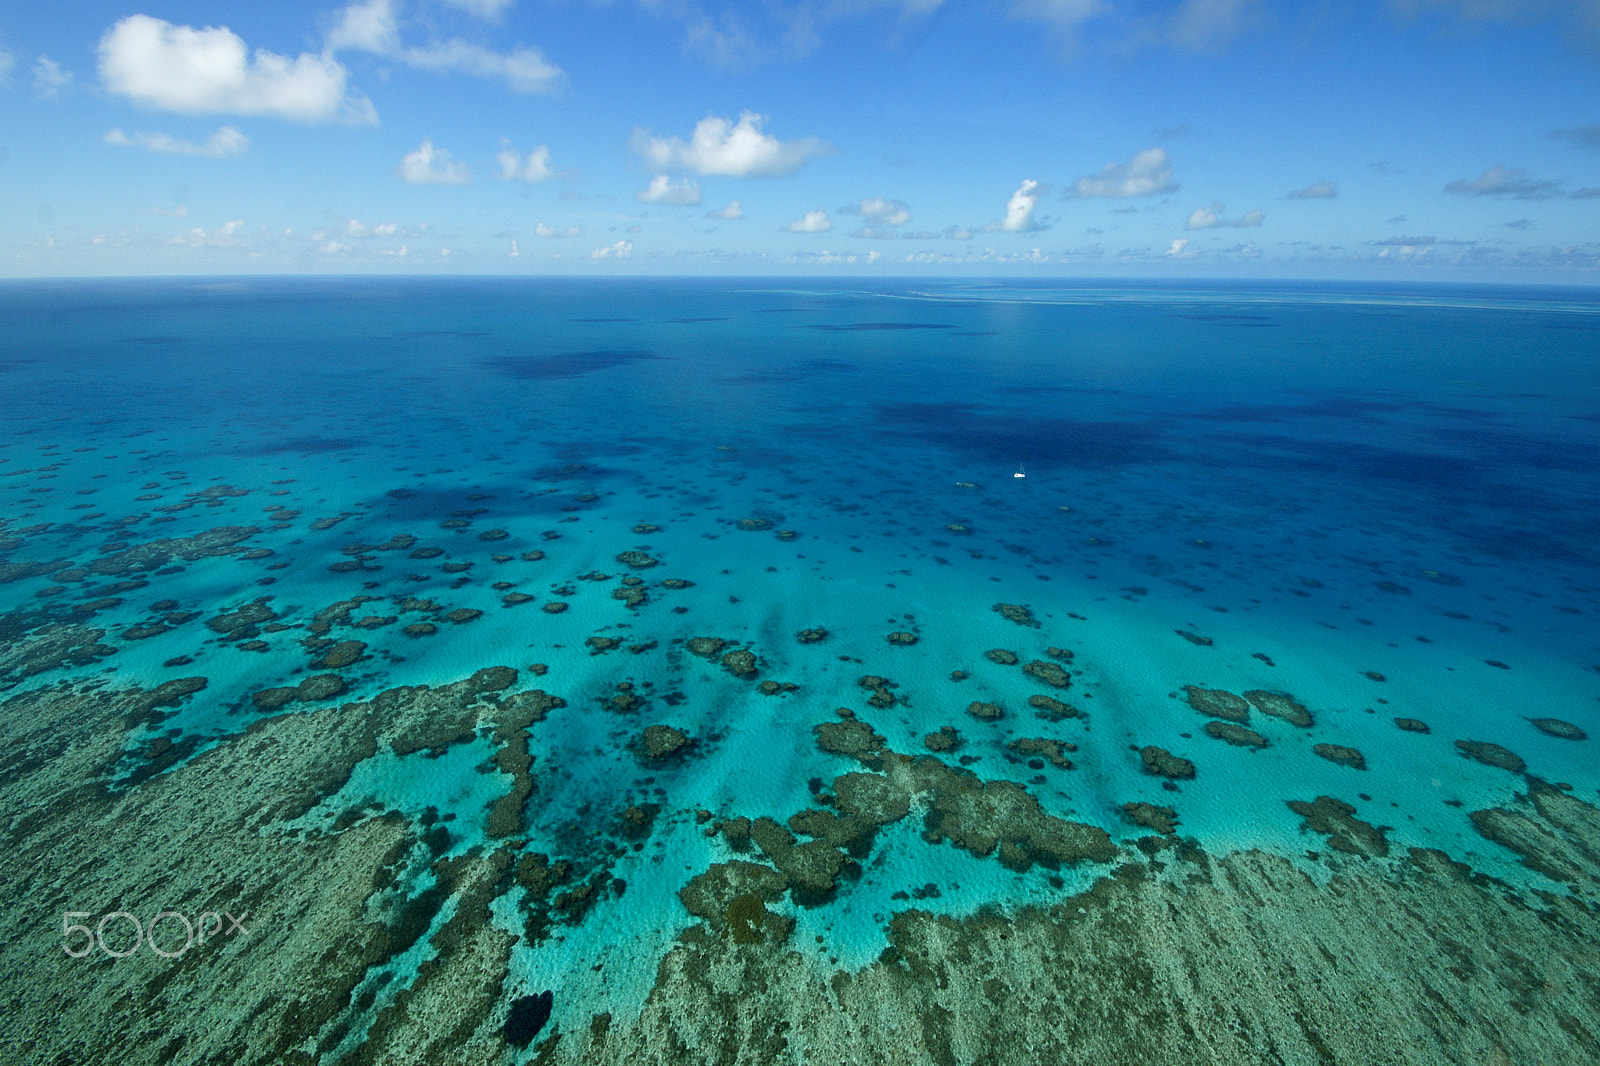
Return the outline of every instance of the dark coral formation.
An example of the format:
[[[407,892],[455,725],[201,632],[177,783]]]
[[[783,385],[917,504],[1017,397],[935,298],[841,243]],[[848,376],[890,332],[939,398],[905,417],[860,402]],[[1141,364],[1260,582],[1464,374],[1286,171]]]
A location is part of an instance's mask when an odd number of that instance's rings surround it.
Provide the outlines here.
[[[811,644],[820,643],[828,637],[828,631],[821,627],[814,627],[800,631],[797,635],[798,641],[803,644]]]
[[[658,560],[641,551],[634,550],[620,553],[616,558],[620,562],[634,569],[646,569],[658,565]]]
[[[1024,673],[1056,688],[1066,688],[1070,686],[1070,677],[1062,667],[1056,663],[1039,660],[1033,660],[1022,667]]]
[[[1484,764],[1521,774],[1526,765],[1523,759],[1502,746],[1489,742],[1466,740],[1456,740],[1455,745],[1465,756]]]
[[[1192,708],[1203,714],[1240,723],[1248,723],[1250,706],[1243,698],[1225,690],[1200,688],[1189,684],[1183,689]]]
[[[947,752],[956,750],[960,744],[959,734],[953,726],[945,725],[935,732],[927,734],[923,737],[924,748],[936,753]]]
[[[1165,749],[1151,745],[1140,750],[1142,764],[1146,773],[1172,779],[1191,779],[1195,777],[1195,766],[1191,760],[1173,755]]]
[[[1154,830],[1163,835],[1175,835],[1178,818],[1175,810],[1170,807],[1154,805],[1147,802],[1131,802],[1123,804],[1122,809],[1126,818],[1130,823]]]
[[[314,669],[339,669],[359,661],[365,654],[367,645],[360,641],[348,640],[335,643],[324,652],[321,657],[311,664]]]
[[[876,675],[864,675],[858,679],[858,685],[874,693],[868,701],[872,706],[883,709],[893,706],[897,702],[897,698],[891,690],[897,687],[895,683],[884,677]]]
[[[550,710],[564,706],[566,702],[541,690],[519,693],[509,697],[493,697],[488,694],[504,691],[514,680],[515,672],[503,667],[497,669],[513,675],[509,681],[504,673],[486,675],[482,671],[472,679],[476,695],[487,700],[494,723],[493,739],[499,746],[494,758],[496,768],[512,777],[511,790],[491,804],[486,827],[487,835],[492,838],[510,837],[525,830],[523,811],[533,788],[528,730],[531,725],[544,719]]]
[[[1027,702],[1036,710],[1035,717],[1052,722],[1056,722],[1068,718],[1076,717],[1080,714],[1076,708],[1050,696],[1040,695],[1032,695]]]
[[[1432,732],[1425,723],[1415,718],[1397,717],[1393,719],[1396,726],[1403,731],[1426,734]]]
[[[1332,762],[1358,770],[1363,770],[1367,769],[1363,754],[1356,748],[1328,743],[1318,743],[1312,748],[1315,754]]]
[[[998,603],[992,606],[992,610],[1000,614],[1005,618],[1017,624],[1035,628],[1039,628],[1040,624],[1035,618],[1030,609],[1024,605]]]
[[[1528,720],[1535,728],[1548,735],[1571,740],[1585,740],[1587,736],[1586,732],[1575,724],[1557,718],[1534,718]]]
[[[984,721],[996,721],[1004,716],[1004,711],[999,705],[991,702],[972,701],[966,709],[967,714]]]
[[[1073,769],[1073,764],[1066,756],[1066,752],[1077,751],[1076,745],[1069,742],[1046,738],[1019,738],[1008,743],[1007,749],[1022,756],[1037,756],[1048,761],[1058,769],[1069,770]]]
[[[735,676],[745,680],[755,677],[757,672],[757,659],[753,652],[746,649],[738,649],[725,653],[720,660],[724,668]]]
[[[986,658],[995,663],[1008,666],[1018,664],[1019,658],[1014,652],[1004,649],[990,649],[984,653]]]
[[[1342,853],[1383,858],[1389,854],[1389,846],[1382,827],[1377,827],[1354,817],[1357,808],[1334,797],[1318,796],[1314,802],[1287,800],[1287,805],[1305,820],[1302,827],[1329,836],[1329,846]]]
[[[1213,721],[1206,724],[1205,731],[1209,737],[1222,740],[1232,745],[1259,749],[1268,746],[1268,739],[1251,729],[1231,722]]]
[[[887,741],[866,723],[851,717],[838,722],[822,723],[814,727],[818,745],[822,750],[837,754],[852,756],[867,762],[875,762]]]
[[[1544,782],[1533,779],[1526,795],[1518,799],[1523,806],[1531,805],[1532,813],[1501,808],[1473,811],[1470,816],[1475,829],[1483,836],[1517,853],[1524,865],[1562,883],[1587,886],[1591,892],[1600,882],[1600,810]]]
[[[716,658],[726,643],[723,639],[712,637],[695,637],[687,641],[686,646],[688,651],[698,656],[709,659]]]
[[[923,837],[931,842],[948,841],[982,858],[998,849],[1000,861],[1012,869],[1025,870],[1035,863],[1052,868],[1081,861],[1110,862],[1118,853],[1104,829],[1048,816],[1022,786],[1010,781],[981,781],[973,775],[947,771],[936,786]],[[937,762],[925,756],[920,761]]]
[[[679,899],[689,913],[706,921],[714,933],[737,944],[784,943],[793,925],[793,919],[768,911],[764,904],[777,901],[789,887],[785,876],[765,865],[736,860],[728,863],[714,865],[691,880],[679,893]]]
[[[1283,719],[1298,727],[1307,728],[1313,726],[1313,718],[1309,710],[1287,693],[1262,690],[1253,690],[1243,693],[1245,699],[1263,713]]]
[[[693,743],[687,734],[673,726],[655,724],[645,728],[638,742],[637,749],[644,758],[655,760],[664,760],[681,756]]]
[[[908,646],[916,644],[919,638],[914,633],[903,631],[898,631],[889,633],[887,637],[887,642],[892,645],[901,646]]]

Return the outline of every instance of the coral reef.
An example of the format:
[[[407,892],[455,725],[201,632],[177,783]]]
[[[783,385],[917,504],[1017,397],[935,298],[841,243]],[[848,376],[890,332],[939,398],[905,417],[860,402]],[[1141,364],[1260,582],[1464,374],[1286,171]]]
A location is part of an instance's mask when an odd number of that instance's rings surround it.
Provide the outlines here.
[[[1315,754],[1332,762],[1358,770],[1363,770],[1367,769],[1363,754],[1356,748],[1328,743],[1318,743],[1312,748]]]
[[[992,606],[992,610],[1000,614],[1008,620],[1020,625],[1039,628],[1040,624],[1035,618],[1030,608],[1024,605],[998,603]]]
[[[1029,697],[1028,704],[1036,710],[1035,717],[1051,722],[1055,722],[1068,718],[1076,717],[1080,714],[1077,709],[1055,698],[1043,695],[1034,695]]]
[[[1173,779],[1191,779],[1195,777],[1195,767],[1192,761],[1172,754],[1165,749],[1151,745],[1140,749],[1141,760],[1146,773]]]
[[[1531,718],[1530,722],[1535,728],[1548,735],[1571,740],[1583,740],[1588,738],[1586,732],[1575,724],[1557,718]]]
[[[1245,699],[1263,713],[1283,719],[1298,727],[1307,728],[1313,726],[1313,718],[1309,710],[1286,693],[1261,690],[1253,690],[1243,693]]]
[[[1389,854],[1389,846],[1382,827],[1377,827],[1354,817],[1357,808],[1334,797],[1318,796],[1314,802],[1287,800],[1287,805],[1305,820],[1302,828],[1329,836],[1329,847],[1348,854],[1383,858]]]
[[[1190,706],[1203,714],[1239,723],[1248,723],[1250,704],[1244,699],[1228,691],[1215,689],[1206,689],[1191,685],[1183,688]]]
[[[1250,729],[1232,722],[1212,721],[1205,726],[1205,733],[1212,738],[1222,740],[1232,745],[1259,749],[1268,746],[1268,741],[1264,736]]]
[[[659,724],[646,727],[639,739],[637,749],[644,758],[655,760],[663,760],[680,756],[692,743],[688,735],[675,727]]]
[[[1526,765],[1523,759],[1502,746],[1489,742],[1466,740],[1456,740],[1455,745],[1465,756],[1481,763],[1510,771],[1514,773],[1521,773]]]
[[[1066,671],[1058,664],[1041,660],[1033,660],[1022,667],[1024,673],[1056,688],[1066,688],[1070,686],[1070,678]]]
[[[1122,809],[1126,818],[1130,823],[1154,830],[1163,835],[1175,835],[1178,818],[1175,809],[1140,801],[1124,803]]]

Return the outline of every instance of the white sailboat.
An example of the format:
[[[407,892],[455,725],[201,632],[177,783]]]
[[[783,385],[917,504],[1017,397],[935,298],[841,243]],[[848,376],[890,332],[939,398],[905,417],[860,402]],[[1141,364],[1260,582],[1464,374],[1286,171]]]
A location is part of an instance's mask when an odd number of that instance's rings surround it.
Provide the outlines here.
[[[1019,470],[1013,474],[1013,478],[1025,478],[1026,476],[1025,469],[1023,465],[1019,463]]]

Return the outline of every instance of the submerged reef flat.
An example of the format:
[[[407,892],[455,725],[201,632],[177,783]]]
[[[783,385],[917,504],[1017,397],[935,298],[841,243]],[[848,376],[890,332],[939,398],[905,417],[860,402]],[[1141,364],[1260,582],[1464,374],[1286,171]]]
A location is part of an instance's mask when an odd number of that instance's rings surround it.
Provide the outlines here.
[[[1547,312],[1524,305],[1492,366],[1463,369],[1446,318],[1479,329],[1495,311],[1252,294],[1077,292],[1057,306],[1030,285],[851,291],[701,284],[273,283],[264,302],[239,278],[220,288],[161,282],[123,310],[102,285],[52,287],[50,305],[9,290],[0,366],[8,398],[0,461],[0,1064],[175,1066],[765,1066],[782,1063],[918,1066],[1327,1066],[1600,1063],[1600,783],[1587,740],[1600,728],[1592,471],[1600,466],[1600,422],[1574,416],[1556,438],[1539,427],[1589,382],[1542,393],[1521,379],[1592,342],[1589,318],[1567,312],[1516,360],[1498,356]],[[1449,385],[1414,391],[1383,366],[1390,337],[1406,368],[1447,367]],[[1283,352],[1239,351],[1229,323],[1268,321]],[[933,301],[951,329],[883,329]],[[159,335],[174,343],[130,350],[115,338]],[[1344,339],[1362,376],[1338,380]]]

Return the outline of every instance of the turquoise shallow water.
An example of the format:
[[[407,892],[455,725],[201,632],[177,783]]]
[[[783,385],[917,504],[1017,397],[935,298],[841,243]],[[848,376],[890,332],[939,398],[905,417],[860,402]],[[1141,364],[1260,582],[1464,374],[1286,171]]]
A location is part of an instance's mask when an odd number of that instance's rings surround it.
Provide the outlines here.
[[[275,713],[309,713],[322,702],[262,705],[258,693],[336,672],[351,703],[403,686],[447,684],[500,664],[567,703],[527,728],[532,789],[514,845],[620,879],[576,919],[510,950],[507,991],[559,988],[553,1019],[572,1028],[600,1011],[638,1012],[674,939],[693,923],[677,892],[707,866],[743,856],[695,816],[788,819],[857,765],[819,748],[813,727],[850,707],[901,754],[926,754],[923,737],[949,724],[963,740],[948,762],[1026,788],[1047,814],[1102,829],[1123,846],[1148,832],[1124,817],[1125,802],[1171,804],[1183,835],[1213,854],[1262,848],[1326,882],[1325,846],[1285,801],[1340,796],[1399,848],[1437,848],[1506,883],[1552,892],[1563,887],[1475,829],[1467,812],[1514,802],[1525,777],[1463,757],[1455,740],[1494,742],[1591,804],[1600,785],[1592,741],[1552,736],[1529,722],[1549,717],[1600,733],[1600,299],[1576,290],[890,284],[814,287],[754,282],[243,280],[31,283],[0,286],[4,434],[0,438],[0,700],[88,677],[122,688],[203,675],[205,689],[127,730],[101,781],[112,795],[149,787]],[[912,818],[886,825],[825,905],[773,900],[818,968],[860,968],[881,955],[892,915],[910,907],[958,917],[1065,899],[1107,872],[1099,862],[1020,871],[951,846],[931,847]],[[511,787],[487,724],[438,751],[377,750],[329,795],[273,832],[314,836],[342,832],[353,809],[450,827],[435,859],[494,848],[485,810]],[[1308,730],[1254,711],[1262,750],[1213,740],[1182,692],[1189,687],[1290,692],[1316,719]],[[348,1051],[436,950],[420,939],[361,978],[370,998],[320,1037],[327,1062]],[[248,529],[228,551],[115,573],[90,564],[155,540],[191,538],[222,526]],[[330,637],[364,644],[358,662],[318,668],[304,640],[317,611],[365,595]],[[772,695],[684,645],[706,635],[751,648]],[[87,662],[37,652],[47,626],[82,621],[104,632]],[[984,657],[991,648],[1045,661],[1047,646],[1071,650],[1066,691]],[[649,724],[673,725],[695,741],[686,756],[651,762],[636,747]],[[1140,762],[1146,744],[1193,759],[1197,776],[1165,787]],[[273,622],[244,638],[207,622],[259,599]],[[1073,745],[1070,770],[1006,745],[1041,736]],[[660,810],[638,840],[615,831],[617,812],[653,803]],[[1082,713],[1056,723],[1036,720],[1028,697],[1055,694]],[[493,922],[521,933],[520,887],[494,895]],[[436,883],[425,862],[388,890],[396,907]],[[895,704],[870,708],[862,675],[892,679]],[[1365,771],[1317,756],[1315,743],[1358,748]],[[634,608],[612,595],[630,573],[648,598]],[[993,607],[1026,604],[1039,627],[1017,626]],[[180,756],[150,764],[151,742],[175,744]],[[635,572],[617,557],[632,550],[658,561]],[[1004,708],[997,722],[966,713],[984,701]],[[451,921],[454,904],[429,912],[429,930]]]

